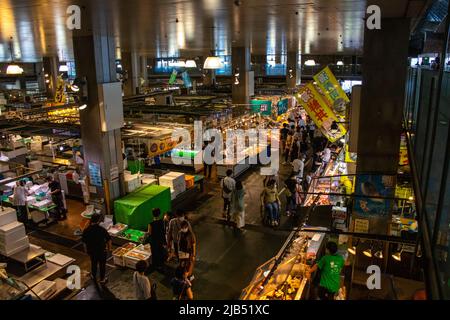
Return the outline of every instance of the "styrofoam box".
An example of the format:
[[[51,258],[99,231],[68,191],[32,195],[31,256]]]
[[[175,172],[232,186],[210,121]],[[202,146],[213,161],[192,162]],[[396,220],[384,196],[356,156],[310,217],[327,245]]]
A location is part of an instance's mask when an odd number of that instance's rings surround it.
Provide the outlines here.
[[[23,224],[23,223],[16,221],[9,224],[0,227],[0,243],[6,243],[16,241],[26,236],[25,228]]]
[[[56,293],[56,282],[53,281],[43,280],[33,288],[33,292],[37,294],[40,299],[45,300],[49,298],[55,293]]]
[[[29,239],[26,235],[26,237],[20,239],[16,241],[4,243],[0,243],[0,252],[5,255],[8,256],[21,251],[28,247],[29,247]]]
[[[16,210],[12,208],[3,208],[3,211],[0,210],[0,226],[3,226],[17,221],[17,219]]]
[[[149,178],[142,178],[142,184],[147,185],[156,185],[158,183],[157,179]]]

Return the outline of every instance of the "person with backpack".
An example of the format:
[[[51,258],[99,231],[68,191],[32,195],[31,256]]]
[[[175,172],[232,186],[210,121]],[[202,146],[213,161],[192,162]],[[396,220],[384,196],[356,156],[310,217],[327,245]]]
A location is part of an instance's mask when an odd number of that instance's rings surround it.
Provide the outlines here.
[[[175,276],[171,281],[172,290],[174,298],[172,299],[177,300],[193,300],[192,284],[191,283],[187,278],[187,273],[184,267],[178,266],[175,272]]]
[[[225,219],[229,222],[230,218],[231,203],[233,191],[235,190],[236,185],[236,181],[232,178],[233,172],[230,168],[226,172],[226,176],[221,182],[222,193],[222,197],[224,201],[223,212],[223,218],[227,218]]]

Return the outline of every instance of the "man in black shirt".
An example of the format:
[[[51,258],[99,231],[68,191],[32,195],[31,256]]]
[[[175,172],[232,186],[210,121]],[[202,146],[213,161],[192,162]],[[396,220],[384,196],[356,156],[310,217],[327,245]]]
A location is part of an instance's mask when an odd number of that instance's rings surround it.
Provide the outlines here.
[[[52,200],[56,206],[57,218],[60,220],[65,220],[67,217],[67,212],[64,206],[62,194],[61,187],[60,183],[54,180],[52,176],[49,176],[45,179],[48,181],[48,185],[50,189],[50,193],[52,197]]]
[[[283,126],[283,127],[280,131],[281,151],[285,149],[285,145],[288,133],[289,133],[288,124],[284,123]]]
[[[107,250],[111,251],[112,247],[111,239],[108,233],[104,228],[99,225],[101,218],[101,214],[94,213],[91,218],[89,226],[83,231],[82,239],[86,247],[86,250],[90,257],[91,261],[91,276],[94,281],[96,281],[97,271],[98,265],[100,269],[100,284],[105,284],[106,282],[105,274],[106,270]]]

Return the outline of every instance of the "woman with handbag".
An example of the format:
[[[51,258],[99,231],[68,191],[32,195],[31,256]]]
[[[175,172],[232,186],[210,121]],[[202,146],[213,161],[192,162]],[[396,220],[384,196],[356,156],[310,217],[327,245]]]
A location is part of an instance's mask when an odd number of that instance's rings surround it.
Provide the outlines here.
[[[196,251],[196,239],[194,234],[187,221],[183,221],[181,224],[181,229],[179,234],[178,251],[178,255],[180,267],[185,268],[190,281],[194,280],[193,271],[194,266]]]

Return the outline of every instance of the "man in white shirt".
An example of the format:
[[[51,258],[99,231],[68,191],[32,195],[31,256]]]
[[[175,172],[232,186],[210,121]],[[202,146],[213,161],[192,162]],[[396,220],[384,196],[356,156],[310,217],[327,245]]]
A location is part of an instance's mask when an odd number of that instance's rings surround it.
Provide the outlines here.
[[[306,128],[306,124],[302,117],[300,115],[298,122],[298,126],[301,127]]]
[[[327,147],[326,146],[322,153],[322,160],[324,164],[325,167],[329,162],[331,158],[331,149]]]
[[[299,178],[303,178],[304,166],[304,162],[305,158],[302,156],[299,158],[295,159],[292,163],[293,169],[293,173]]]
[[[229,168],[226,173],[227,176],[221,181],[222,195],[222,196],[224,200],[223,217],[227,219],[228,222],[230,220],[230,216],[231,202],[233,192],[235,189],[236,182],[235,181],[232,177],[233,171]]]
[[[13,192],[13,205],[17,207],[16,208],[18,219],[21,222],[26,222],[28,219],[26,207],[27,195],[28,193],[25,186],[25,182],[22,180],[16,182],[16,185]]]

